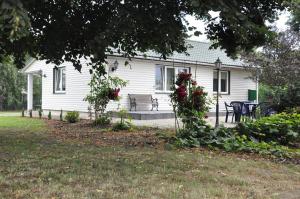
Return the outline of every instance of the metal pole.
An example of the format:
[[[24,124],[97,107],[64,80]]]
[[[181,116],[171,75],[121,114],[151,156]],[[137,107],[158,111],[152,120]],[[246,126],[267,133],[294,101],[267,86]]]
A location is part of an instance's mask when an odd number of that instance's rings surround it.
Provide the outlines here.
[[[218,67],[217,72],[217,83],[218,81],[217,86],[217,96],[216,111],[216,120],[215,127],[218,127],[219,125],[219,74],[220,70]]]

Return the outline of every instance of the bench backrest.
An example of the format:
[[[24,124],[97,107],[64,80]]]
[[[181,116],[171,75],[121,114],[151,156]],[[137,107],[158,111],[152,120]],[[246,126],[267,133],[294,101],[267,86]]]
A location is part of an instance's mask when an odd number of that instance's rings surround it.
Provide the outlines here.
[[[141,101],[146,102],[144,101],[149,102],[151,102],[152,95],[150,94],[129,94],[129,98],[134,99],[132,98],[136,99],[137,102]]]

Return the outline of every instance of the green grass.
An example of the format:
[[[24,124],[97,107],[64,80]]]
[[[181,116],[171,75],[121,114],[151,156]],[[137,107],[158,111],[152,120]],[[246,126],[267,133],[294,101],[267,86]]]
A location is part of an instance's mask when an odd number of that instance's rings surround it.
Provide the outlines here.
[[[211,152],[197,152],[172,150],[168,151],[148,148],[101,147],[69,141],[58,141],[51,137],[42,120],[13,117],[0,117],[0,198],[173,198],[277,198],[283,194],[300,194],[295,191],[300,189],[300,166],[279,164],[261,160],[242,159],[234,155],[224,155]]]
[[[22,112],[23,111],[17,110],[15,111],[0,111],[0,116],[21,116]]]
[[[33,131],[37,131],[42,130],[45,128],[45,124],[40,120],[27,118],[23,117],[12,117],[6,116],[8,117],[0,117],[0,127],[3,131],[4,128],[7,128],[12,130],[19,129],[17,130]]]

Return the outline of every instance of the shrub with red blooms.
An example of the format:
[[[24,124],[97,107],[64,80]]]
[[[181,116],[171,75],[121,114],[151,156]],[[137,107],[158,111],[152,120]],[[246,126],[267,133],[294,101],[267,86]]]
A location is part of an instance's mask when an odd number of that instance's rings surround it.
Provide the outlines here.
[[[192,79],[191,84],[194,86],[198,85],[197,84],[197,82],[193,80]]]
[[[127,81],[125,81],[117,77],[108,76],[104,75],[101,71],[94,70],[93,73],[91,80],[89,84],[90,88],[90,92],[84,99],[84,100],[89,102],[90,106],[93,110],[95,114],[95,119],[96,119],[105,115],[105,111],[107,106],[111,99],[112,100],[119,100],[120,96],[119,97],[120,88],[125,87],[127,83]]]
[[[176,83],[176,85],[180,86],[181,85],[187,82],[188,81],[192,80],[191,79],[192,74],[188,73],[187,73],[181,72],[183,73],[179,73],[178,76]]]
[[[110,89],[108,96],[109,99],[112,100],[118,100],[119,98],[119,96],[120,88],[115,88],[117,89]]]
[[[181,102],[184,101],[187,96],[187,91],[185,86],[184,85],[180,85],[176,90],[175,93],[176,91],[177,96],[177,100]]]
[[[191,78],[192,75],[189,73],[180,73],[177,77],[176,83],[172,89],[173,93],[170,95],[173,106],[174,111],[177,117],[181,118],[183,124],[183,128],[188,129],[195,127],[195,125],[199,126],[206,125],[204,119],[208,110],[207,101],[207,94],[204,90],[204,88],[198,85],[196,81]]]

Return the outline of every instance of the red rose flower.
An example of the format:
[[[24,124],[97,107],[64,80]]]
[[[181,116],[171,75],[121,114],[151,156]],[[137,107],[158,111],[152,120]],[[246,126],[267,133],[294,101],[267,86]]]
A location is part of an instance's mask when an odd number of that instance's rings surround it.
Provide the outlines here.
[[[117,89],[111,89],[109,92],[108,97],[110,100],[114,100],[118,99],[120,90],[120,88],[115,88]]]
[[[190,80],[190,79],[192,75],[193,74],[183,72],[181,73],[179,73],[179,79],[180,79],[185,81]]]
[[[198,83],[194,80],[191,81],[191,82],[193,86],[196,86],[197,84]]]
[[[187,95],[186,87],[183,85],[179,86],[176,90],[177,96],[179,101],[183,101],[184,99]]]
[[[195,96],[199,96],[203,94],[203,90],[200,90],[198,89],[194,91],[193,94]]]

